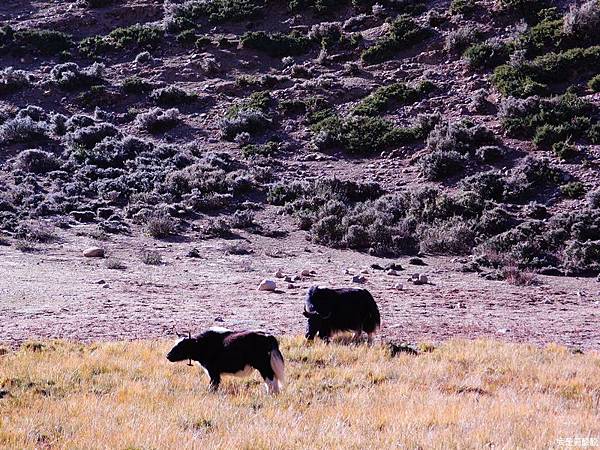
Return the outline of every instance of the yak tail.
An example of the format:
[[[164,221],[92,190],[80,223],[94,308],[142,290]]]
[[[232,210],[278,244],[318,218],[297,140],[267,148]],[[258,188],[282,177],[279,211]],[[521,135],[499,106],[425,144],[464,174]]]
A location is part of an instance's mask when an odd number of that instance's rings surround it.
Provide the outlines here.
[[[270,364],[273,371],[275,375],[275,380],[272,381],[276,384],[276,392],[282,389],[285,377],[284,372],[284,359],[279,349],[278,343],[276,342],[274,347],[270,353]]]

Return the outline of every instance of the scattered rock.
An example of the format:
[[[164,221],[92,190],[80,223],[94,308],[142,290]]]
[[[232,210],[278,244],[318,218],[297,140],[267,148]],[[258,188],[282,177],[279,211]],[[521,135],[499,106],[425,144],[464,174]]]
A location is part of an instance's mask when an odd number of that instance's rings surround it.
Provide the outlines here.
[[[196,248],[192,248],[186,253],[186,257],[195,258],[200,258],[201,256],[199,250]]]
[[[398,272],[395,270],[391,269],[387,271],[387,275],[394,276],[398,276]]]
[[[304,269],[303,271],[302,269],[301,276],[306,277],[311,276],[313,272],[307,269]]]
[[[104,279],[100,279],[94,282],[96,284],[102,285],[106,284],[106,281]]]
[[[511,330],[507,329],[503,328],[504,329],[499,329],[498,328],[497,333],[501,334],[505,334],[509,332]]]
[[[281,270],[282,269],[278,269],[275,274],[275,277],[280,278],[284,278],[284,276],[285,276]]]
[[[372,269],[379,270],[385,270],[383,269],[385,268],[380,265],[375,263],[370,266]]]
[[[276,283],[272,280],[266,279],[259,284],[258,290],[261,291],[275,291],[276,287]]]
[[[357,283],[363,284],[364,283],[367,281],[366,277],[365,277],[361,275],[356,275],[352,277],[352,282]]]
[[[284,279],[285,282],[291,282],[293,281],[292,277],[288,276],[285,276]]]
[[[347,268],[344,270],[344,274],[347,275],[353,275],[354,271],[353,269]]]
[[[388,270],[400,271],[404,270],[404,269],[401,264],[397,263],[390,263],[384,268]]]
[[[83,251],[83,256],[86,257],[97,257],[101,258],[105,256],[105,251],[103,248],[97,247],[90,247]]]
[[[397,290],[403,290],[403,284],[401,283],[397,283],[394,285],[394,289]]]
[[[423,274],[422,273],[419,277],[419,282],[422,284],[428,284],[428,279],[427,275]]]
[[[362,272],[360,273],[365,274],[369,274],[369,270],[368,269],[364,269],[360,271]]]
[[[427,265],[421,258],[417,257],[413,257],[409,259],[409,264],[414,265],[421,266],[425,266]]]

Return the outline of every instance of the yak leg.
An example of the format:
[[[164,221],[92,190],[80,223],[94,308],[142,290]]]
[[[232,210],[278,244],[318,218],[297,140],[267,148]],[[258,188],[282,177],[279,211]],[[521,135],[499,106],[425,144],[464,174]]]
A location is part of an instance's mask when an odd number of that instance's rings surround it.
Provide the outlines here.
[[[219,387],[221,379],[221,378],[219,373],[209,373],[210,379],[209,390],[213,392],[217,391]]]
[[[372,345],[374,336],[375,333],[373,332],[367,334],[367,341],[368,345]]]

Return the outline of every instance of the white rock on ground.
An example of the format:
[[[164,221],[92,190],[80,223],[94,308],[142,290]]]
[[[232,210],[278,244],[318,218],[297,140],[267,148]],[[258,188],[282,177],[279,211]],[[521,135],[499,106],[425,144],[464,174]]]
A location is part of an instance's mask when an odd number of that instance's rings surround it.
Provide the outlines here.
[[[86,257],[104,257],[105,253],[105,249],[98,247],[90,247],[83,251],[83,256]]]
[[[259,284],[258,290],[261,291],[275,291],[276,287],[276,283],[272,280],[266,279]]]
[[[394,285],[394,289],[399,290],[403,290],[403,284],[401,283],[397,283]]]

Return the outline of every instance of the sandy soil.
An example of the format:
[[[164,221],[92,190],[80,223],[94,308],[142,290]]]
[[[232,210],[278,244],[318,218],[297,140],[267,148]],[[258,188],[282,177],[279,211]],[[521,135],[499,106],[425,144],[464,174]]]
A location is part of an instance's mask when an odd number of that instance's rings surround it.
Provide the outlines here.
[[[183,238],[174,243],[118,235],[102,243],[84,235],[83,228],[60,235],[60,242],[40,246],[37,252],[25,254],[12,247],[0,247],[0,343],[11,345],[35,338],[60,338],[84,340],[132,339],[175,336],[176,332],[196,331],[214,324],[234,328],[262,328],[278,334],[303,334],[305,322],[302,312],[304,294],[309,285],[337,286],[352,285],[352,276],[344,273],[348,268],[357,273],[375,263],[383,264],[387,261],[350,251],[334,250],[309,243],[302,231],[281,240],[242,232],[237,240],[195,240]],[[501,339],[539,344],[554,342],[583,349],[600,348],[600,284],[593,279],[540,276],[539,286],[517,287],[504,282],[484,280],[476,274],[459,273],[452,269],[457,264],[449,258],[426,258],[427,267],[410,266],[405,258],[400,260],[405,270],[394,276],[368,268],[366,286],[374,295],[381,309],[383,321],[382,339],[414,342],[437,341],[455,337],[492,336]],[[314,275],[290,284],[279,279],[276,293],[259,292],[255,288],[263,278],[270,277],[279,269],[293,277],[304,269],[315,270]],[[158,251],[164,260],[162,265],[152,266],[142,263],[140,254],[147,249]],[[99,244],[107,250],[107,259],[83,258],[82,249]],[[255,252],[250,255],[228,255],[225,250],[228,245],[241,242]],[[406,281],[414,272],[427,274],[432,284],[417,286]],[[124,270],[107,269],[107,261],[117,258],[127,266]],[[190,258],[185,255],[193,246],[199,250],[200,258]],[[403,283],[404,290],[394,290],[395,283]]]

